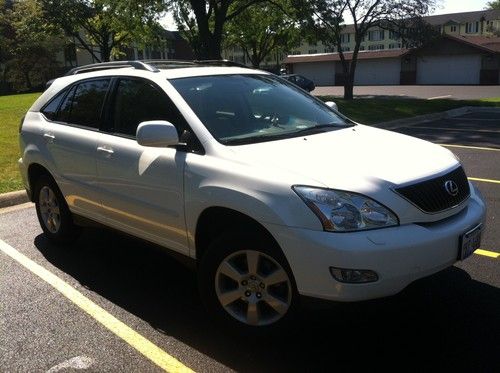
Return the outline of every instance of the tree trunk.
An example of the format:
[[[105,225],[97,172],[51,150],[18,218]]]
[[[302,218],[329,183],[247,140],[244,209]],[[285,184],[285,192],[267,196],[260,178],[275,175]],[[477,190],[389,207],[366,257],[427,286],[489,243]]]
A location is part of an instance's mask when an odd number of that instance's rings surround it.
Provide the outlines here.
[[[30,77],[30,71],[28,70],[29,71],[24,71],[24,74],[26,86],[29,91],[33,90],[32,89],[32,85]]]
[[[353,91],[354,85],[352,81],[351,82],[349,78],[346,78],[344,85],[344,99],[347,100],[353,100]]]
[[[110,60],[111,49],[108,44],[104,44],[106,45],[100,45],[99,48],[101,56],[100,55],[102,63],[103,62],[109,62]]]

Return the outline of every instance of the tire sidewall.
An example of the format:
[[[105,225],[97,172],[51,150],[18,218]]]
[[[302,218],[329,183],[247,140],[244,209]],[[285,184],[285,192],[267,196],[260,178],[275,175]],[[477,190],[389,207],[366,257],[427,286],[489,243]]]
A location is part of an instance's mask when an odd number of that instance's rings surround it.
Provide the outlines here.
[[[282,330],[286,328],[290,325],[296,314],[298,308],[299,298],[294,278],[292,272],[288,263],[280,248],[273,242],[268,239],[262,238],[257,235],[251,235],[243,233],[231,233],[222,235],[213,241],[199,262],[198,275],[198,287],[202,301],[212,317],[222,324],[228,327],[228,331],[233,332],[249,334],[267,334]],[[221,262],[230,255],[240,250],[254,250],[265,254],[271,257],[283,267],[289,277],[291,288],[291,303],[286,315],[276,322],[272,324],[263,326],[251,326],[243,323],[233,318],[223,307],[220,303],[216,293],[215,284],[215,278],[217,270]]]
[[[46,175],[42,175],[38,179],[35,185],[34,191],[36,212],[41,227],[46,237],[55,243],[61,244],[69,242],[75,239],[76,228],[73,222],[71,213],[62,194],[54,180],[50,177]],[[40,190],[46,186],[52,190],[56,197],[59,208],[60,216],[60,226],[58,231],[54,233],[47,228],[44,222],[40,208]]]

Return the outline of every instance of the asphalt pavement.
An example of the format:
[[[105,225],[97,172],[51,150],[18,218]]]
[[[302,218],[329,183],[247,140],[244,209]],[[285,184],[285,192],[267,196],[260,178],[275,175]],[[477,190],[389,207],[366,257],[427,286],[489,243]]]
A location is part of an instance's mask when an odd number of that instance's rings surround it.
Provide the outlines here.
[[[199,372],[240,371],[323,371],[341,368],[359,369],[367,364],[373,369],[395,367],[407,371],[415,371],[427,368],[484,371],[500,371],[500,258],[493,257],[500,251],[499,209],[500,202],[500,117],[484,113],[396,128],[396,131],[459,147],[447,147],[460,157],[469,177],[488,181],[474,181],[488,203],[487,227],[480,247],[491,256],[477,254],[435,275],[415,282],[398,295],[374,301],[346,304],[332,303],[305,309],[291,328],[278,335],[251,338],[234,334],[220,328],[208,318],[198,298],[194,274],[157,247],[109,230],[87,228],[73,246],[57,247],[49,243],[42,234],[32,204],[0,211],[0,239],[59,278],[161,350],[187,367]],[[159,366],[97,320],[94,313],[83,311],[79,305],[0,250],[0,372],[73,371],[77,370],[139,372],[162,371]]]
[[[364,97],[391,96],[403,98],[440,99],[472,100],[476,99],[496,97],[500,97],[500,85],[484,86],[459,85],[443,86],[435,85],[431,86],[425,85],[412,85],[408,86],[400,85],[394,86],[354,86],[354,95],[358,97]],[[343,97],[344,93],[344,86],[320,86],[311,93],[318,96],[329,95]]]

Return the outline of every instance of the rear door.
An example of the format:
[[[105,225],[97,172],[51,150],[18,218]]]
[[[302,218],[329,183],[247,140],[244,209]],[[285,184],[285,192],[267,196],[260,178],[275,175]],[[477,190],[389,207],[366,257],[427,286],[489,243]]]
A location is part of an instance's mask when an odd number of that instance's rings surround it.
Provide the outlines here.
[[[185,127],[184,119],[164,91],[151,82],[141,78],[123,77],[116,80],[109,110],[108,133],[102,135],[97,144],[97,163],[98,185],[102,199],[103,212],[108,224],[122,230],[183,253],[188,254],[188,247],[184,216],[184,198],[183,181],[186,153],[175,148],[154,148],[141,146],[136,141],[136,130],[139,123],[149,120],[167,120],[176,126],[180,135]]]
[[[53,174],[69,206],[72,211],[88,217],[98,219],[100,215],[100,205],[99,200],[96,196],[96,149],[97,141],[100,135],[99,128],[101,124],[104,104],[111,79],[107,78],[98,78],[79,82],[74,84],[46,105],[41,111],[44,116],[44,122],[42,128],[43,141],[51,157],[50,161]]]

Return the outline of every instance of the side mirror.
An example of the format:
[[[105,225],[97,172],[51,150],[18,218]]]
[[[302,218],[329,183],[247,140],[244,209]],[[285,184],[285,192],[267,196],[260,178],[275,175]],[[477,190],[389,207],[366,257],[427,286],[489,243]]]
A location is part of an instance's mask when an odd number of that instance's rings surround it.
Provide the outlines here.
[[[179,140],[177,131],[174,125],[167,121],[159,120],[153,121],[146,121],[139,124],[136,133],[136,139],[138,144],[149,147],[167,147],[179,144]]]
[[[338,111],[338,108],[336,103],[332,101],[329,101],[325,102],[326,105],[335,110]]]

